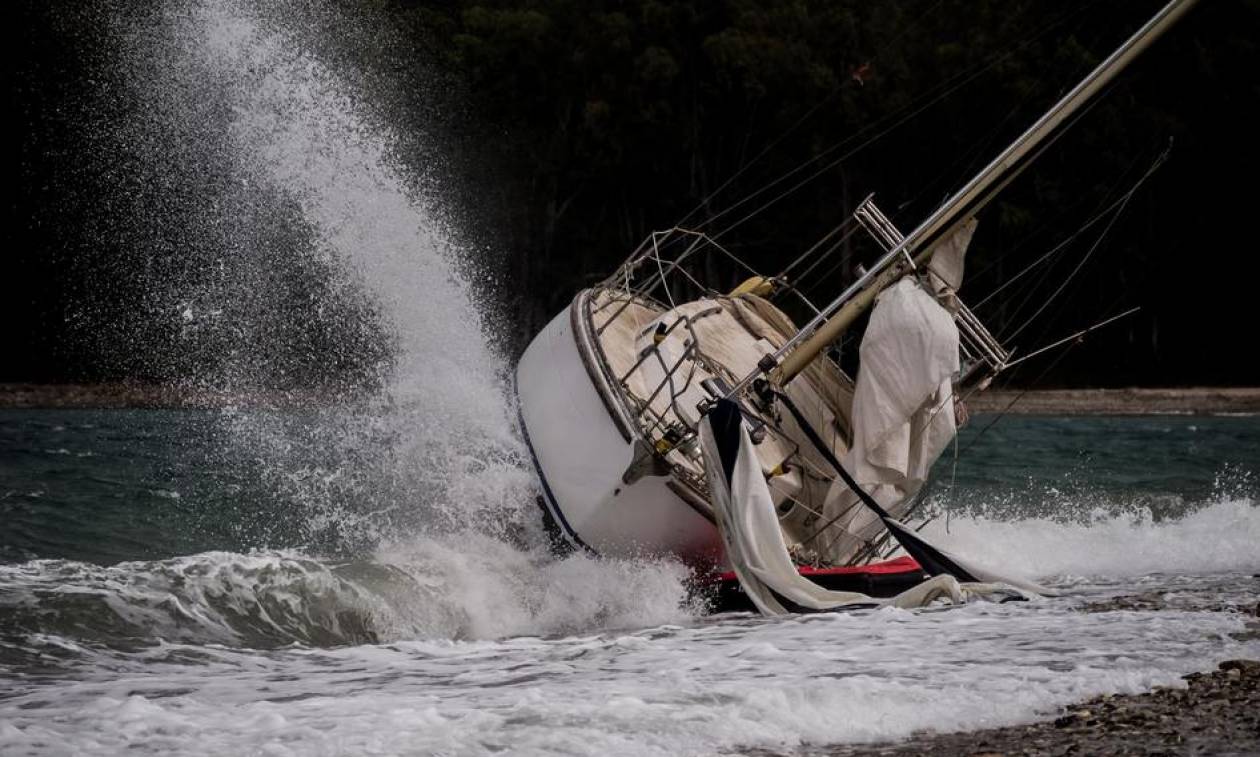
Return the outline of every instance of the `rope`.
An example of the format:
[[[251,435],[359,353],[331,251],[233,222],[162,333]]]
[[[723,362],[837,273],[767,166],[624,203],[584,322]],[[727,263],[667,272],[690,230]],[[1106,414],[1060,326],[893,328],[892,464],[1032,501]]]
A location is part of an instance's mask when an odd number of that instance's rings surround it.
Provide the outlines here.
[[[832,466],[843,481],[859,498],[862,502],[883,519],[887,519],[891,517],[883,507],[861,487],[843,467],[830,448],[827,447],[816,431],[808,422],[792,400],[784,393],[767,386],[768,390],[787,407],[806,437],[827,462]]]
[[[787,407],[810,442],[831,466],[850,490],[881,519],[891,535],[918,563],[922,569],[932,575],[949,574],[962,581],[976,581],[968,571],[938,549],[916,535],[895,519],[856,482],[822,440],[790,398],[785,394],[763,383],[767,391],[777,398]]]

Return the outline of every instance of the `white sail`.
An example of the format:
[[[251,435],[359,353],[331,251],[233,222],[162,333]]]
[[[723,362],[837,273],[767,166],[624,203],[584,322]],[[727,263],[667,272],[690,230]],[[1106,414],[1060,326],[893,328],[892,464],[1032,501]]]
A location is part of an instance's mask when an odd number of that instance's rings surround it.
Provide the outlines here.
[[[545,512],[570,545],[609,555],[674,554],[706,571],[728,560],[756,587],[768,587],[764,605],[815,607],[852,600],[818,595],[791,570],[797,564],[836,569],[886,555],[875,542],[887,527],[926,571],[985,581],[991,576],[924,542],[903,520],[915,494],[922,490],[932,464],[955,436],[955,381],[980,387],[1008,365],[1010,353],[957,298],[976,215],[1024,168],[1098,91],[1189,8],[1195,0],[1174,0],[958,191],[904,237],[867,199],[853,217],[872,226],[886,253],[831,300],[815,308],[813,286],[829,279],[830,272],[808,275],[848,237],[823,245],[844,229],[839,226],[775,276],[763,276],[704,232],[677,227],[649,235],[618,270],[579,295],[527,348],[516,370],[521,422],[539,478]],[[735,403],[751,425],[742,437],[744,474],[736,494],[730,489],[733,460],[717,478],[713,455],[696,442],[715,404]],[[828,349],[874,307],[863,341],[859,379],[854,383],[828,355]],[[730,294],[718,280],[729,274],[730,260],[754,275]],[[791,303],[815,314],[799,330],[781,307]]]
[[[926,480],[932,465],[956,434],[952,382],[959,369],[958,330],[950,313],[914,279],[906,277],[880,295],[860,347],[861,361],[853,403],[853,445],[842,461],[860,485],[894,517],[899,517]],[[824,538],[831,559],[847,559],[866,541],[883,531],[879,519],[838,479],[832,486],[824,504],[823,523],[833,522]]]
[[[822,611],[887,606],[906,608],[924,607],[941,599],[956,604],[975,598],[994,597],[1003,599],[1026,596],[1013,588],[1000,584],[961,582],[947,574],[936,575],[894,596],[882,600],[859,592],[829,590],[800,575],[790,556],[758,456],[737,407],[729,402],[710,413],[701,424],[700,441],[708,461],[707,476],[717,523],[729,561],[748,597],[763,615],[778,615],[802,611]]]

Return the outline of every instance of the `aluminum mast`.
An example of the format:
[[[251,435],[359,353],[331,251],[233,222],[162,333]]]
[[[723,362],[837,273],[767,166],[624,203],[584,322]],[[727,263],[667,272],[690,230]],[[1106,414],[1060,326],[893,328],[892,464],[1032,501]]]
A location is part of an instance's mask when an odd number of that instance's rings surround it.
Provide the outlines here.
[[[740,381],[727,396],[738,394],[761,373],[772,373],[775,384],[783,385],[789,382],[824,350],[874,301],[875,296],[913,267],[928,262],[933,251],[932,245],[950,232],[955,226],[981,209],[1037,155],[1035,150],[1085,104],[1196,4],[1197,0],[1172,0],[988,165],[842,293],[754,371]]]

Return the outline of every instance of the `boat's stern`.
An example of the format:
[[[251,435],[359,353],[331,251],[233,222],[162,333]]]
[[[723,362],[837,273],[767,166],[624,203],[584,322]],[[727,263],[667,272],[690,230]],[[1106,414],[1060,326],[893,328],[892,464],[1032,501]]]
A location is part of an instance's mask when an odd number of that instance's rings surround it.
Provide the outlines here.
[[[694,563],[715,562],[720,554],[720,539],[713,523],[680,497],[680,485],[668,471],[635,469],[636,454],[644,444],[615,391],[589,325],[589,304],[592,291],[583,291],[535,337],[519,361],[516,372],[516,389],[521,427],[531,453],[548,513],[569,542],[602,555],[622,557],[668,553]]]

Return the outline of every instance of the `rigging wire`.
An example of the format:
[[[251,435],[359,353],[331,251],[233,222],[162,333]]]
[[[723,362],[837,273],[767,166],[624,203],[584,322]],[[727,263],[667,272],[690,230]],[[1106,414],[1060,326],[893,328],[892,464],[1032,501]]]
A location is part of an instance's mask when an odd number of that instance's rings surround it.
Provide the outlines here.
[[[803,280],[807,279],[810,273],[822,263],[826,261],[834,252],[838,250],[857,232],[857,227],[850,230],[826,250],[800,274],[799,279]]]
[[[1141,310],[1141,306],[1135,306],[1127,310],[1097,323],[1084,329],[1079,330],[1067,336],[1045,345],[1006,364],[1007,369],[1069,342],[1080,339],[1092,332],[1115,321],[1133,314]]]
[[[1029,246],[1034,240],[1038,240],[1046,233],[1052,229],[1052,225],[1065,218],[1085,204],[1088,197],[1083,194],[1049,220],[1043,221],[1034,229],[1027,233],[1008,248],[997,255],[977,271],[969,275],[973,280],[991,271],[1011,255]],[[1094,212],[1101,213],[1107,202],[1113,197],[1119,196],[1120,187],[1124,186],[1130,175],[1140,164],[1140,157],[1135,156],[1106,189],[1096,204]]]
[[[1005,125],[1033,95],[1031,93],[1014,105],[1000,123],[989,132],[987,136],[972,146],[959,160],[944,170],[929,182],[925,183],[920,191],[908,203],[903,203],[902,207],[917,201],[926,193],[927,188],[939,181],[956,167],[961,160],[969,156],[968,167],[974,166],[976,159],[982,154],[985,147],[992,143]],[[824,251],[798,278],[802,281],[852,236],[855,230],[845,235],[841,240]],[[844,264],[845,258],[825,271],[822,276],[818,277],[818,281],[825,281]],[[792,263],[789,269],[814,252],[830,233]],[[844,223],[851,223],[854,217],[850,214]],[[786,268],[782,277],[788,272]]]
[[[975,73],[922,106],[907,114],[847,152],[832,160],[728,226],[711,234],[716,240],[745,223],[863,150],[982,75],[999,61],[995,61],[990,65]],[[776,180],[764,186],[710,219],[707,223],[712,223],[781,183],[821,159],[830,155],[852,140],[847,140],[812,158]],[[866,128],[854,136],[862,134]]]
[[[932,181],[924,183],[921,190],[910,200],[901,206],[913,204],[955,167],[966,161],[958,181],[963,182],[974,172],[976,164],[983,156],[983,148],[994,141],[1000,133],[1002,127],[1012,119],[1023,105],[1033,98],[1047,83],[1043,81],[1036,81],[1034,86],[1012,107],[996,126],[989,131],[986,137],[970,148]],[[1084,49],[1094,49],[1102,40],[1103,34],[1096,34],[1092,43],[1084,45]],[[1088,71],[1093,65],[1087,62],[1083,68]],[[1104,96],[1097,96],[1095,102],[1102,100]]]
[[[967,446],[963,448],[962,454],[966,454],[978,441],[986,433],[1003,418],[1008,414],[1012,407],[1028,393],[1031,389],[1048,375],[1080,342],[1075,340],[1064,350],[1024,388],[1003,407],[990,422],[983,427],[969,442]]]
[[[821,100],[750,160],[744,163],[739,169],[705,197],[675,225],[682,226],[698,212],[704,208],[719,194],[823,107],[839,96],[853,79],[846,79],[842,84]],[[944,0],[938,0],[935,4],[881,46],[888,48],[905,36],[943,5]],[[881,56],[875,55],[871,60],[877,60]]]
[[[1127,191],[1088,220],[1075,232],[1064,239],[1047,252],[1040,256],[980,300],[970,307],[974,310],[979,308],[1037,267],[1062,250],[1113,211],[1127,203],[1139,189],[1167,159],[1170,153],[1170,147],[1160,154],[1148,169]],[[980,272],[981,274],[992,268],[991,264]]]
[[[816,242],[807,249],[780,272],[775,278],[784,278],[798,265],[810,256],[821,246],[837,234],[853,223],[853,218],[850,216],[844,220],[826,233]]]
[[[997,253],[976,270],[968,274],[968,278],[973,281],[979,280],[992,271],[1013,255],[1020,252],[1056,229],[1060,221],[1073,215],[1075,211],[1085,204],[1088,197],[1083,193],[1067,207],[1055,213],[1054,217],[1040,222],[1037,226],[1005,249]],[[1117,193],[1132,170],[1139,163],[1136,158],[1104,192],[1092,211],[1095,215],[1090,217],[1087,225],[1091,226],[1103,217],[1110,208],[1107,204],[1111,198],[1119,196]],[[1081,233],[1087,227],[1083,226],[1063,241],[1069,241]],[[971,306],[974,310],[991,297],[987,296],[979,302]]]
[[[1031,91],[1010,108],[1007,113],[983,138],[976,142],[950,165],[941,171],[932,180],[922,183],[919,191],[907,201],[900,204],[898,210],[914,204],[965,160],[966,164],[960,172],[961,177],[956,181],[956,185],[961,185],[973,174],[977,162],[983,157],[985,148],[992,144],[1006,125],[1033,96],[1036,91]],[[950,194],[947,188],[946,197]]]
[[[1132,198],[1131,194],[1126,196],[1098,237],[1086,253],[1068,275],[1032,315],[1008,335],[1003,336],[1003,340],[1013,340],[1049,307],[1052,302],[1060,295],[1080,272],[1106,238],[1108,234],[1120,217]]]
[[[1083,5],[1063,14],[1030,37],[1015,42],[969,69],[963,71],[929,90],[895,111],[884,116],[838,143],[814,156],[706,220],[704,224],[710,226],[718,220],[816,163],[826,158],[872,130],[895,118],[894,122],[840,157],[834,160],[731,225],[712,234],[715,239],[727,233],[837,165],[856,154],[947,97],[1081,13],[1087,5]]]

